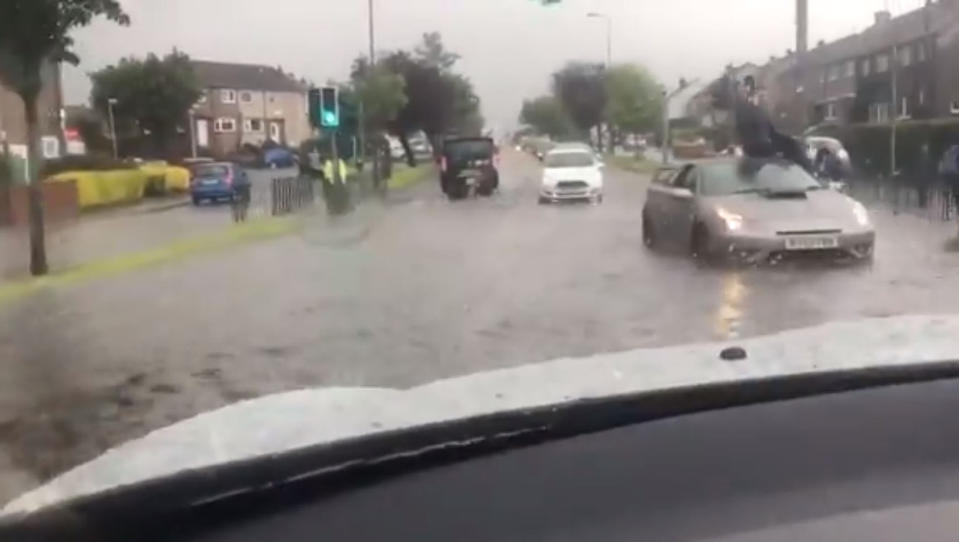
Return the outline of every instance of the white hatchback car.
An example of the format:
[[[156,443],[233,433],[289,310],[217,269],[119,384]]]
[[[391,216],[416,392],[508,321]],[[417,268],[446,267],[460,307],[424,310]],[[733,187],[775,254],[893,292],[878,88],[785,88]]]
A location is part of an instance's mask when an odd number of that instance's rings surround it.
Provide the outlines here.
[[[590,149],[577,147],[560,147],[552,150],[546,154],[543,160],[544,167],[539,195],[539,203],[547,203],[568,200],[585,200],[595,203],[601,203],[603,199],[603,164]]]

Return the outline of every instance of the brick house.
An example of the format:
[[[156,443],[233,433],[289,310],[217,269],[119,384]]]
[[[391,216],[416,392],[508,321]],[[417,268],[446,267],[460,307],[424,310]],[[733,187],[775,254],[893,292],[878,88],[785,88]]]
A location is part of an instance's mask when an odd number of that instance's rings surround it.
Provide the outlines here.
[[[62,153],[61,145],[62,137],[59,112],[62,106],[62,99],[60,77],[60,66],[56,63],[46,63],[41,74],[43,84],[37,103],[40,135],[40,153],[43,158],[58,158]],[[27,140],[25,116],[22,100],[17,93],[0,83],[0,145],[5,144],[11,155],[25,160],[27,153]]]
[[[892,115],[901,120],[959,117],[959,23],[959,0],[939,0],[897,17],[891,17],[888,11],[875,12],[873,24],[860,33],[844,37],[831,43],[821,43],[807,53],[804,70],[800,74],[794,54],[786,61],[786,68],[779,73],[777,91],[770,105],[780,111],[779,120],[791,127],[816,125],[890,122]]]
[[[278,143],[293,146],[310,137],[312,132],[308,119],[307,87],[279,69],[268,66],[200,61],[193,61],[193,67],[204,93],[194,108],[194,127],[197,146],[216,156],[223,156],[237,150],[242,144],[249,143],[259,145],[269,139]]]

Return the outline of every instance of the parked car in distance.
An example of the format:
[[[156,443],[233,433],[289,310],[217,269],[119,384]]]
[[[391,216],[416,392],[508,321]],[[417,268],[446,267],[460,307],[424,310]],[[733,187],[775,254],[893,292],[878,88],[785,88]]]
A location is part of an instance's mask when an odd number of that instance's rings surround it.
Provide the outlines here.
[[[774,261],[785,256],[802,254],[867,259],[872,257],[875,238],[875,231],[865,207],[859,202],[841,193],[826,189],[800,166],[780,159],[718,158],[659,170],[653,177],[642,213],[642,233],[645,246],[668,244],[686,248],[697,258],[733,258],[749,262]]]
[[[839,140],[834,138],[821,136],[807,136],[803,140],[808,158],[812,161],[817,171],[822,169],[823,164],[830,155],[838,160],[844,176],[848,177],[851,173],[852,169],[850,155]]]
[[[567,146],[560,145],[544,155],[543,168],[539,198],[540,204],[573,200],[584,200],[597,204],[603,201],[603,164],[589,147],[583,144],[576,144]]]
[[[229,162],[208,162],[191,166],[190,192],[193,204],[198,205],[204,200],[215,202],[221,200],[232,200],[236,193],[236,186],[249,185],[250,181],[247,172],[236,164]]]
[[[262,155],[263,164],[267,167],[272,169],[283,168],[289,168],[297,166],[297,155],[288,149],[281,147],[272,147],[274,148],[264,149]]]

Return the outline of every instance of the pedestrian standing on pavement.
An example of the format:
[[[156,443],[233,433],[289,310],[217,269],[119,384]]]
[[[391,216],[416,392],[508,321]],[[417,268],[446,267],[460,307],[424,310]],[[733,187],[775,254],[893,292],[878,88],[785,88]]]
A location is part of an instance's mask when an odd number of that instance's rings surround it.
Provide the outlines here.
[[[947,187],[949,197],[952,201],[954,209],[959,209],[959,145],[951,145],[944,153],[939,164],[939,172]]]
[[[927,208],[930,188],[933,184],[936,173],[931,154],[928,142],[923,142],[920,148],[917,163],[915,175],[915,182],[918,198],[918,204],[921,209]]]

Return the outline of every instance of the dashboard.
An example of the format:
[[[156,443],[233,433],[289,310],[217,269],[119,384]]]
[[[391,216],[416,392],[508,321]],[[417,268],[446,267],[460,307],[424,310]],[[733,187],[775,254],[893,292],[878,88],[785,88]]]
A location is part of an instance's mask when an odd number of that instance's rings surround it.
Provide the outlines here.
[[[271,540],[297,541],[334,540],[368,541],[399,540],[515,541],[688,540],[742,541],[831,540],[954,540],[959,524],[959,380],[890,386],[696,413],[547,442],[377,480],[315,498],[290,502],[265,514],[253,509],[230,515],[228,521],[175,538],[181,540],[236,542]]]

